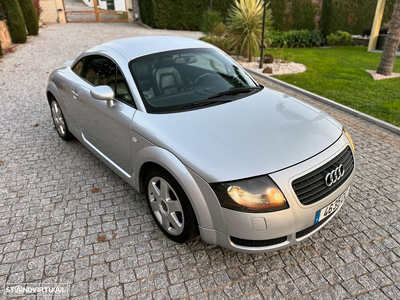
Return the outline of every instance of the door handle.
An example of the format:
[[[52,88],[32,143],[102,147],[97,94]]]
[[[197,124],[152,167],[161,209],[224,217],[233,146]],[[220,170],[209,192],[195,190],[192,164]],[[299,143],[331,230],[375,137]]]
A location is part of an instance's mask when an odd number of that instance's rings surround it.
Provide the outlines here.
[[[77,90],[71,90],[71,92],[74,98],[76,99],[78,97],[78,93]]]

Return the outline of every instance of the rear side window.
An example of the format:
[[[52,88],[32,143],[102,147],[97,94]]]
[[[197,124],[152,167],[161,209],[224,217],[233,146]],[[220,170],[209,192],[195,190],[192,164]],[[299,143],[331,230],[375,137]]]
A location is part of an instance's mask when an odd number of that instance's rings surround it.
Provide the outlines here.
[[[110,86],[115,83],[116,73],[116,64],[112,61],[106,57],[96,55],[90,56],[85,58],[83,65],[83,69],[81,75],[84,79],[95,86],[106,85]]]
[[[84,59],[83,57],[80,61],[78,61],[72,69],[72,71],[76,73],[78,75],[82,77],[81,74],[83,69],[83,65]]]

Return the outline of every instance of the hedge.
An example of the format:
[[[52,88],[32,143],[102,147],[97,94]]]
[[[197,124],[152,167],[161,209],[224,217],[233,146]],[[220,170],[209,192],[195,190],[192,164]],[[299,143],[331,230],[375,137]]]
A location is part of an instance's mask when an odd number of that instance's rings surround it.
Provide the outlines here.
[[[23,14],[27,30],[29,35],[38,35],[39,29],[39,23],[38,14],[35,8],[35,6],[32,0],[18,0]]]
[[[375,12],[376,8],[377,0],[322,0],[318,1],[312,0],[269,0],[272,11],[274,22],[274,29],[282,31],[309,29],[307,30],[320,29],[323,33],[326,36],[339,30],[348,32],[352,34],[361,34],[363,29],[372,27]],[[200,26],[203,13],[209,8],[210,0],[139,0],[140,12],[142,21],[152,27],[157,28],[164,28],[182,30],[200,30]],[[212,0],[213,6],[213,10],[219,11],[224,19],[227,15],[229,8],[232,4],[234,0]],[[382,24],[389,23],[394,5],[394,0],[386,0],[386,6]]]
[[[7,19],[7,24],[10,34],[13,43],[25,43],[27,38],[26,31],[25,23],[20,5],[17,0],[1,0],[2,5]]]
[[[273,12],[274,26],[275,29],[286,31],[289,30],[300,30],[305,29],[312,30],[316,28],[315,19],[317,14],[319,10],[319,5],[315,4],[313,0],[293,0],[289,1],[281,0],[270,0],[270,6]]]
[[[281,47],[293,48],[306,47],[320,47],[324,45],[324,38],[320,30],[315,29],[313,30],[304,29],[306,30],[291,30],[286,32],[282,32],[273,30],[267,33],[267,37],[269,41],[269,46],[282,48]]]
[[[375,13],[377,2],[376,0],[348,1],[343,0],[324,0],[321,17],[321,27],[325,35],[326,36],[339,30],[346,31],[352,34],[361,34],[364,28],[372,28],[372,25]],[[393,11],[394,4],[394,0],[387,0],[386,3],[382,24],[384,27],[384,24],[389,22]]]
[[[361,34],[364,28],[371,28],[373,21],[377,3],[377,0],[360,0],[356,1],[342,0],[323,0],[319,2],[312,0],[270,0],[270,5],[273,12],[274,24],[274,28],[281,31],[307,29],[311,30],[317,28],[321,29],[325,37],[326,36],[339,30],[350,32],[352,34]],[[395,0],[387,0],[382,24],[389,23],[393,9]]]
[[[154,28],[165,28],[177,30],[200,30],[200,26],[202,22],[202,15],[209,8],[210,1],[206,0],[165,0],[161,1],[149,0],[139,0],[139,4],[141,20],[146,24]],[[229,8],[233,2],[232,0],[212,0],[212,6],[213,10],[220,12],[223,18],[225,18]]]
[[[139,6],[141,21],[150,26],[155,28],[156,27],[155,23],[154,14],[154,1],[152,0],[139,0]]]

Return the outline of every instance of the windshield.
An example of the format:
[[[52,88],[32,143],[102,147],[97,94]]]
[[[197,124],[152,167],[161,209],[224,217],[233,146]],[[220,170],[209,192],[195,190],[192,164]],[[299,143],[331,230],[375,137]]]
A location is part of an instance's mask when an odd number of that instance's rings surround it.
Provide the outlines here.
[[[234,61],[217,49],[184,49],[158,53],[138,58],[130,62],[130,69],[147,111],[151,113],[160,113],[191,109],[237,100],[261,89],[256,84]]]

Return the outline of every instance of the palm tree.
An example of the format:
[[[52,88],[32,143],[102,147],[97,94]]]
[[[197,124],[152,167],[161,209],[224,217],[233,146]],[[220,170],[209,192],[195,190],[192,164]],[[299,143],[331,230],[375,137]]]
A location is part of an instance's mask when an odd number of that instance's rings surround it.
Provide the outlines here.
[[[392,73],[396,57],[396,53],[400,43],[400,0],[396,0],[392,17],[389,25],[389,29],[380,63],[376,73],[384,75],[389,75]]]
[[[232,48],[235,50],[236,54],[240,54],[248,57],[249,63],[251,60],[255,53],[260,49],[261,41],[263,18],[263,0],[235,0],[234,3],[229,11],[227,22],[229,33],[229,42]],[[265,22],[265,32],[268,32],[272,25],[272,12],[270,8],[266,9]]]

